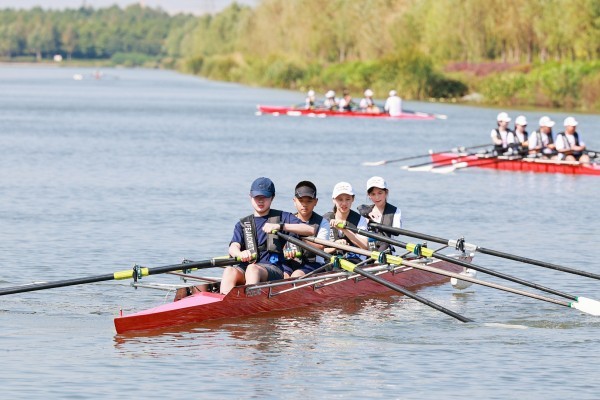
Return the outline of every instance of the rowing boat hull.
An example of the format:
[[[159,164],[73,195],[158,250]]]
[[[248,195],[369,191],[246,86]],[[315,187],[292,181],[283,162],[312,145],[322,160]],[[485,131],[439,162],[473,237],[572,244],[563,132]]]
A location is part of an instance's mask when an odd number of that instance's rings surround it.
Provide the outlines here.
[[[323,117],[335,116],[340,117],[369,118],[378,118],[406,120],[432,120],[436,118],[434,115],[420,112],[411,113],[405,112],[398,116],[391,116],[386,113],[370,113],[354,111],[336,111],[321,109],[298,109],[293,107],[271,106],[264,106],[258,105],[257,107],[259,112],[263,114],[279,115],[298,116]]]
[[[462,155],[458,153],[433,153],[431,156],[433,162],[439,165],[450,165],[454,160],[463,163],[467,163],[469,167],[475,167],[511,171],[518,171],[540,173],[554,173],[578,175],[600,175],[600,165],[596,164],[592,164],[586,165],[575,162],[552,160],[546,160],[529,158],[515,159],[491,158],[479,157],[475,155]]]
[[[248,286],[237,287],[225,296],[215,293],[203,292],[192,295],[175,302],[165,304],[133,314],[115,318],[114,322],[117,333],[122,333],[170,327],[224,318],[242,317],[266,312],[290,309],[328,302],[341,299],[389,292],[390,289],[364,277],[337,278],[335,283],[318,282],[295,290],[284,291],[293,287],[292,283],[270,288],[253,289]],[[408,289],[413,289],[427,285],[439,284],[448,281],[447,277],[407,267],[400,267],[403,269],[395,272],[387,271],[382,272],[377,276]],[[462,267],[443,261],[436,260],[426,264],[452,272],[462,272]],[[466,261],[470,261],[470,257],[460,257]]]

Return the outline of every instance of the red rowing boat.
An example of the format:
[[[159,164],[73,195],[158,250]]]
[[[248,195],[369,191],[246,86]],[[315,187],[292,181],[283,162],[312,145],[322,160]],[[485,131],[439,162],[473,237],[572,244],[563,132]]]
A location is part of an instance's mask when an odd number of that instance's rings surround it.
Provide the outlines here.
[[[391,291],[387,287],[359,275],[334,271],[303,278],[291,279],[236,287],[226,295],[210,292],[200,292],[177,301],[128,315],[117,317],[114,321],[117,333],[122,333],[176,326],[224,318],[241,317],[265,312],[290,309],[328,302],[345,298],[377,294]],[[384,279],[409,289],[446,282],[449,278],[405,266],[397,266],[391,270],[386,266],[375,266],[363,269]],[[441,260],[422,259],[415,261],[453,272],[462,272],[462,267]],[[471,257],[463,255],[455,256],[455,258],[470,262]]]
[[[455,165],[459,168],[472,167],[478,167],[492,169],[512,171],[520,171],[540,173],[554,173],[584,175],[600,175],[600,164],[594,163],[588,164],[584,164],[574,161],[568,161],[550,160],[534,158],[527,158],[504,156],[495,157],[488,154],[474,155],[469,155],[465,153],[432,153],[431,157],[436,166]]]
[[[258,105],[258,114],[268,114],[277,116],[281,115],[294,116],[324,117],[335,116],[339,117],[372,118],[381,118],[407,120],[432,120],[437,118],[441,119],[445,119],[445,116],[420,112],[404,111],[400,116],[391,116],[387,113],[383,112],[375,113],[370,113],[359,111],[336,111],[325,109],[308,109],[291,107],[277,106],[264,106]]]

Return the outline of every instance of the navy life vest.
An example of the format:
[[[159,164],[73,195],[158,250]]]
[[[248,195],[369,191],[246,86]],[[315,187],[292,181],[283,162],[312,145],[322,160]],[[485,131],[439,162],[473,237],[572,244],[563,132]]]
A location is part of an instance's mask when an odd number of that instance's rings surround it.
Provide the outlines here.
[[[295,259],[289,260],[285,260],[285,264],[295,270],[299,268],[306,263],[315,263],[317,256],[313,253],[309,251],[304,250],[300,250],[295,244],[288,242],[286,246],[295,252],[302,251],[301,262],[296,261]],[[314,228],[314,236],[317,236],[322,220],[323,220],[323,216],[313,212],[310,218],[306,223]],[[297,218],[299,216],[296,214]]]
[[[253,213],[250,215],[240,219],[240,221],[244,235],[245,248],[254,254],[258,254],[256,260],[260,259],[260,255],[265,251],[279,253],[283,253],[283,243],[276,234],[268,233],[266,242],[259,246],[257,239],[257,235],[255,222]],[[267,222],[277,224],[281,223],[282,211],[271,209],[269,212]]]

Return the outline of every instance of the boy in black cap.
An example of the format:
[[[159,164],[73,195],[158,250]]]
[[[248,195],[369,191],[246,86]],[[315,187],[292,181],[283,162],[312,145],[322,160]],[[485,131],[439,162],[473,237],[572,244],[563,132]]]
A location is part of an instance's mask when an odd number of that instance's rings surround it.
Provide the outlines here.
[[[297,210],[295,216],[305,223],[311,226],[315,230],[312,234],[321,239],[328,240],[330,227],[328,221],[318,214],[313,211],[318,202],[316,186],[311,181],[300,181],[295,188],[295,196],[293,200]],[[286,258],[290,259],[284,264],[284,276],[299,277],[311,272],[320,267],[324,264],[323,259],[305,251],[300,258],[294,258],[295,254],[298,249],[293,245],[289,244],[289,250],[286,249]],[[324,246],[309,242],[308,244],[320,249],[324,249]]]
[[[283,243],[272,231],[279,231],[306,236],[312,235],[314,231],[312,227],[306,224],[290,213],[271,209],[271,204],[275,195],[275,188],[273,183],[269,178],[259,177],[252,183],[250,191],[251,203],[255,213],[241,219],[235,226],[233,235],[229,248],[229,254],[233,257],[239,257],[244,263],[225,269],[221,283],[220,292],[225,295],[235,286],[279,279],[283,279]]]

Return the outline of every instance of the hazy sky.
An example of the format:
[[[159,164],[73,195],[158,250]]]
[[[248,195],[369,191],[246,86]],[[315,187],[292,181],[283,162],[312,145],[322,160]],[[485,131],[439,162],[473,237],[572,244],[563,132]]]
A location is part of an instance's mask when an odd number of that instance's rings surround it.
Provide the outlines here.
[[[221,10],[235,0],[135,0],[0,0],[0,8],[23,8],[27,9],[37,6],[44,8],[60,9],[69,8],[78,8],[84,4],[96,8],[103,8],[116,4],[122,7],[132,4],[141,3],[154,8],[159,7],[170,13],[187,12],[197,14],[203,14],[207,12],[216,12]],[[256,5],[260,0],[236,0],[240,4]]]

